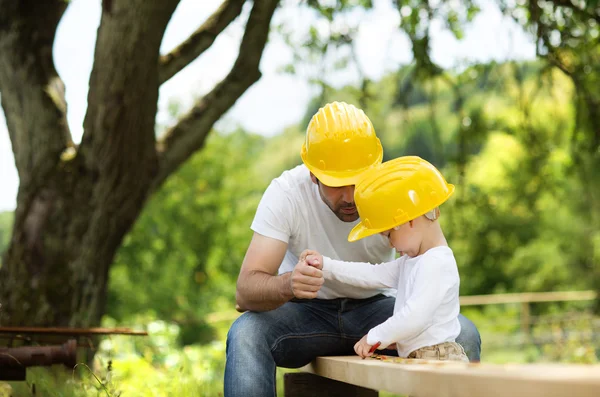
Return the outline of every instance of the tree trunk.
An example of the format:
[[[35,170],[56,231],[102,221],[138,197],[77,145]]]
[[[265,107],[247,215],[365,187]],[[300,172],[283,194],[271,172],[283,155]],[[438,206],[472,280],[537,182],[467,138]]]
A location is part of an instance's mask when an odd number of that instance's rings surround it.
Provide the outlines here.
[[[587,222],[588,234],[588,241],[584,242],[586,258],[584,260],[585,271],[589,271],[595,289],[600,297],[600,111],[600,91],[595,81],[585,81],[586,74],[582,66],[578,74],[572,78],[577,92],[576,104],[577,108],[577,122],[573,142],[573,155],[584,194],[582,198],[583,211],[589,211]],[[600,314],[600,298],[595,301],[595,312]]]
[[[103,314],[109,266],[119,245],[141,210],[157,170],[154,129],[158,95],[158,68],[159,48],[166,26],[178,1],[147,2],[142,0],[105,2],[96,46],[94,67],[91,74],[87,113],[84,124],[85,135],[77,151],[65,137],[64,110],[56,105],[62,93],[52,89],[53,82],[60,81],[52,64],[51,49],[57,24],[68,3],[61,0],[44,2],[46,10],[39,10],[40,17],[36,20],[25,5],[12,5],[6,0],[0,4],[4,17],[0,21],[0,89],[20,179],[13,235],[0,272],[0,320],[3,325],[21,325],[86,326],[97,324]],[[36,2],[28,6],[34,10],[40,5]]]
[[[94,56],[82,142],[77,148],[71,140],[66,118],[65,88],[54,67],[52,52],[56,28],[69,2],[64,0],[32,1],[0,0],[0,92],[20,181],[12,237],[0,269],[0,325],[68,326],[83,327],[97,325],[103,315],[110,264],[125,235],[136,220],[148,196],[196,151],[200,149],[213,125],[260,76],[259,65],[278,0],[254,1],[237,59],[230,73],[204,97],[158,142],[154,137],[159,85],[200,55],[241,11],[245,0],[228,0],[187,40],[169,55],[159,58],[159,48],[168,22],[179,0],[104,0]]]

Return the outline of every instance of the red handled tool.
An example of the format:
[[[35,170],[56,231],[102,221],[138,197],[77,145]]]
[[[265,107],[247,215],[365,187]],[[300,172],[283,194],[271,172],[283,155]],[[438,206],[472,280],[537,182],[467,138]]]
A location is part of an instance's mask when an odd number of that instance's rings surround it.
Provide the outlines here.
[[[369,351],[369,354],[373,353],[381,344],[381,342],[378,342],[372,346]]]

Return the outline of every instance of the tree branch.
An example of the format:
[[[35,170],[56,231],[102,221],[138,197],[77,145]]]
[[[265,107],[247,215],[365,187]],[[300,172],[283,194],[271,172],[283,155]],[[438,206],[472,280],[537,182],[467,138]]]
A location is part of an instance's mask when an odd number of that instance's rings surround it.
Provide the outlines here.
[[[560,6],[565,7],[571,9],[574,13],[579,15],[582,19],[582,22],[588,23],[584,20],[592,18],[597,22],[600,23],[600,16],[594,12],[594,6],[590,4],[594,2],[589,2],[591,9],[589,10],[586,8],[582,8],[572,3],[572,0],[551,0],[556,6]]]
[[[571,78],[573,78],[574,73],[572,69],[561,60],[559,55],[554,51],[553,50],[549,50],[547,57],[546,57],[550,63],[556,67],[560,70],[567,76]]]
[[[179,120],[177,124],[165,133],[157,146],[159,157],[159,171],[154,183],[154,189],[158,188],[166,178],[188,159],[194,152],[203,146],[206,138],[213,125],[226,111],[230,109],[247,89],[260,78],[259,64],[267,39],[273,14],[279,2],[278,0],[255,1],[247,23],[245,33],[241,43],[238,57],[229,74],[207,94],[197,102],[191,110]]]
[[[192,35],[169,53],[160,57],[159,76],[159,84],[162,84],[179,72],[211,46],[219,34],[241,13],[243,5],[246,0],[226,0],[221,5]]]
[[[55,68],[52,57],[52,50],[57,26],[68,5],[65,0],[56,0],[39,2],[34,0],[16,2],[12,0],[0,0],[0,83],[1,101],[5,114],[20,182],[20,192],[37,186],[46,179],[48,173],[53,172],[63,150],[72,143],[66,118],[66,103],[64,95],[65,87]]]

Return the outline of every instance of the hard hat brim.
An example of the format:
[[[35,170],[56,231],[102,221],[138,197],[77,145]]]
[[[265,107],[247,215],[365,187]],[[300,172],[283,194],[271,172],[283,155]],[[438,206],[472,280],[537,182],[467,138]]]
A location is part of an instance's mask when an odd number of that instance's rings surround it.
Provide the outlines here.
[[[306,167],[313,173],[318,180],[325,185],[331,187],[338,187],[356,185],[358,182],[362,173],[367,170],[356,172],[357,171],[347,172],[326,173],[312,167]]]
[[[375,228],[368,228],[362,221],[353,228],[350,232],[348,236],[348,241],[351,242],[357,241],[363,238],[389,230],[396,226],[398,226],[402,224],[425,214],[432,210],[430,209],[426,211],[419,212],[410,219],[406,219],[396,224],[387,227],[374,229]],[[453,194],[455,190],[455,186],[452,184],[447,184],[448,192],[444,198],[431,209],[436,208],[447,201]]]
[[[354,227],[350,232],[348,236],[348,242],[354,242],[366,237],[367,237],[383,232],[390,229],[390,228],[373,229],[366,227],[362,221]]]
[[[315,177],[326,186],[335,187],[349,186],[358,184],[359,181],[363,173],[382,162],[383,158],[383,151],[380,143],[378,140],[378,145],[380,149],[377,159],[370,165],[361,170],[341,171],[323,171],[311,165],[309,161],[307,161],[306,154],[306,145],[303,144],[301,152],[301,158],[304,164]]]

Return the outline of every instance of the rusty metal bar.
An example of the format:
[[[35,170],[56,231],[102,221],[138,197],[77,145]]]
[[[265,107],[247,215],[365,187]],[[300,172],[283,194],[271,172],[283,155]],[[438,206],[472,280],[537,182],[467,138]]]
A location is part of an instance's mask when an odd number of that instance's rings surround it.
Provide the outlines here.
[[[149,334],[145,331],[135,331],[128,328],[78,328],[38,327],[0,327],[0,334],[35,334],[68,335],[72,336],[89,335],[104,335],[117,334],[137,336],[146,336]]]
[[[76,364],[76,354],[77,342],[72,339],[61,345],[47,346],[31,346],[12,348],[0,348],[0,380],[25,380],[26,368],[34,366],[50,366],[56,364],[62,364],[69,368],[73,368]]]

